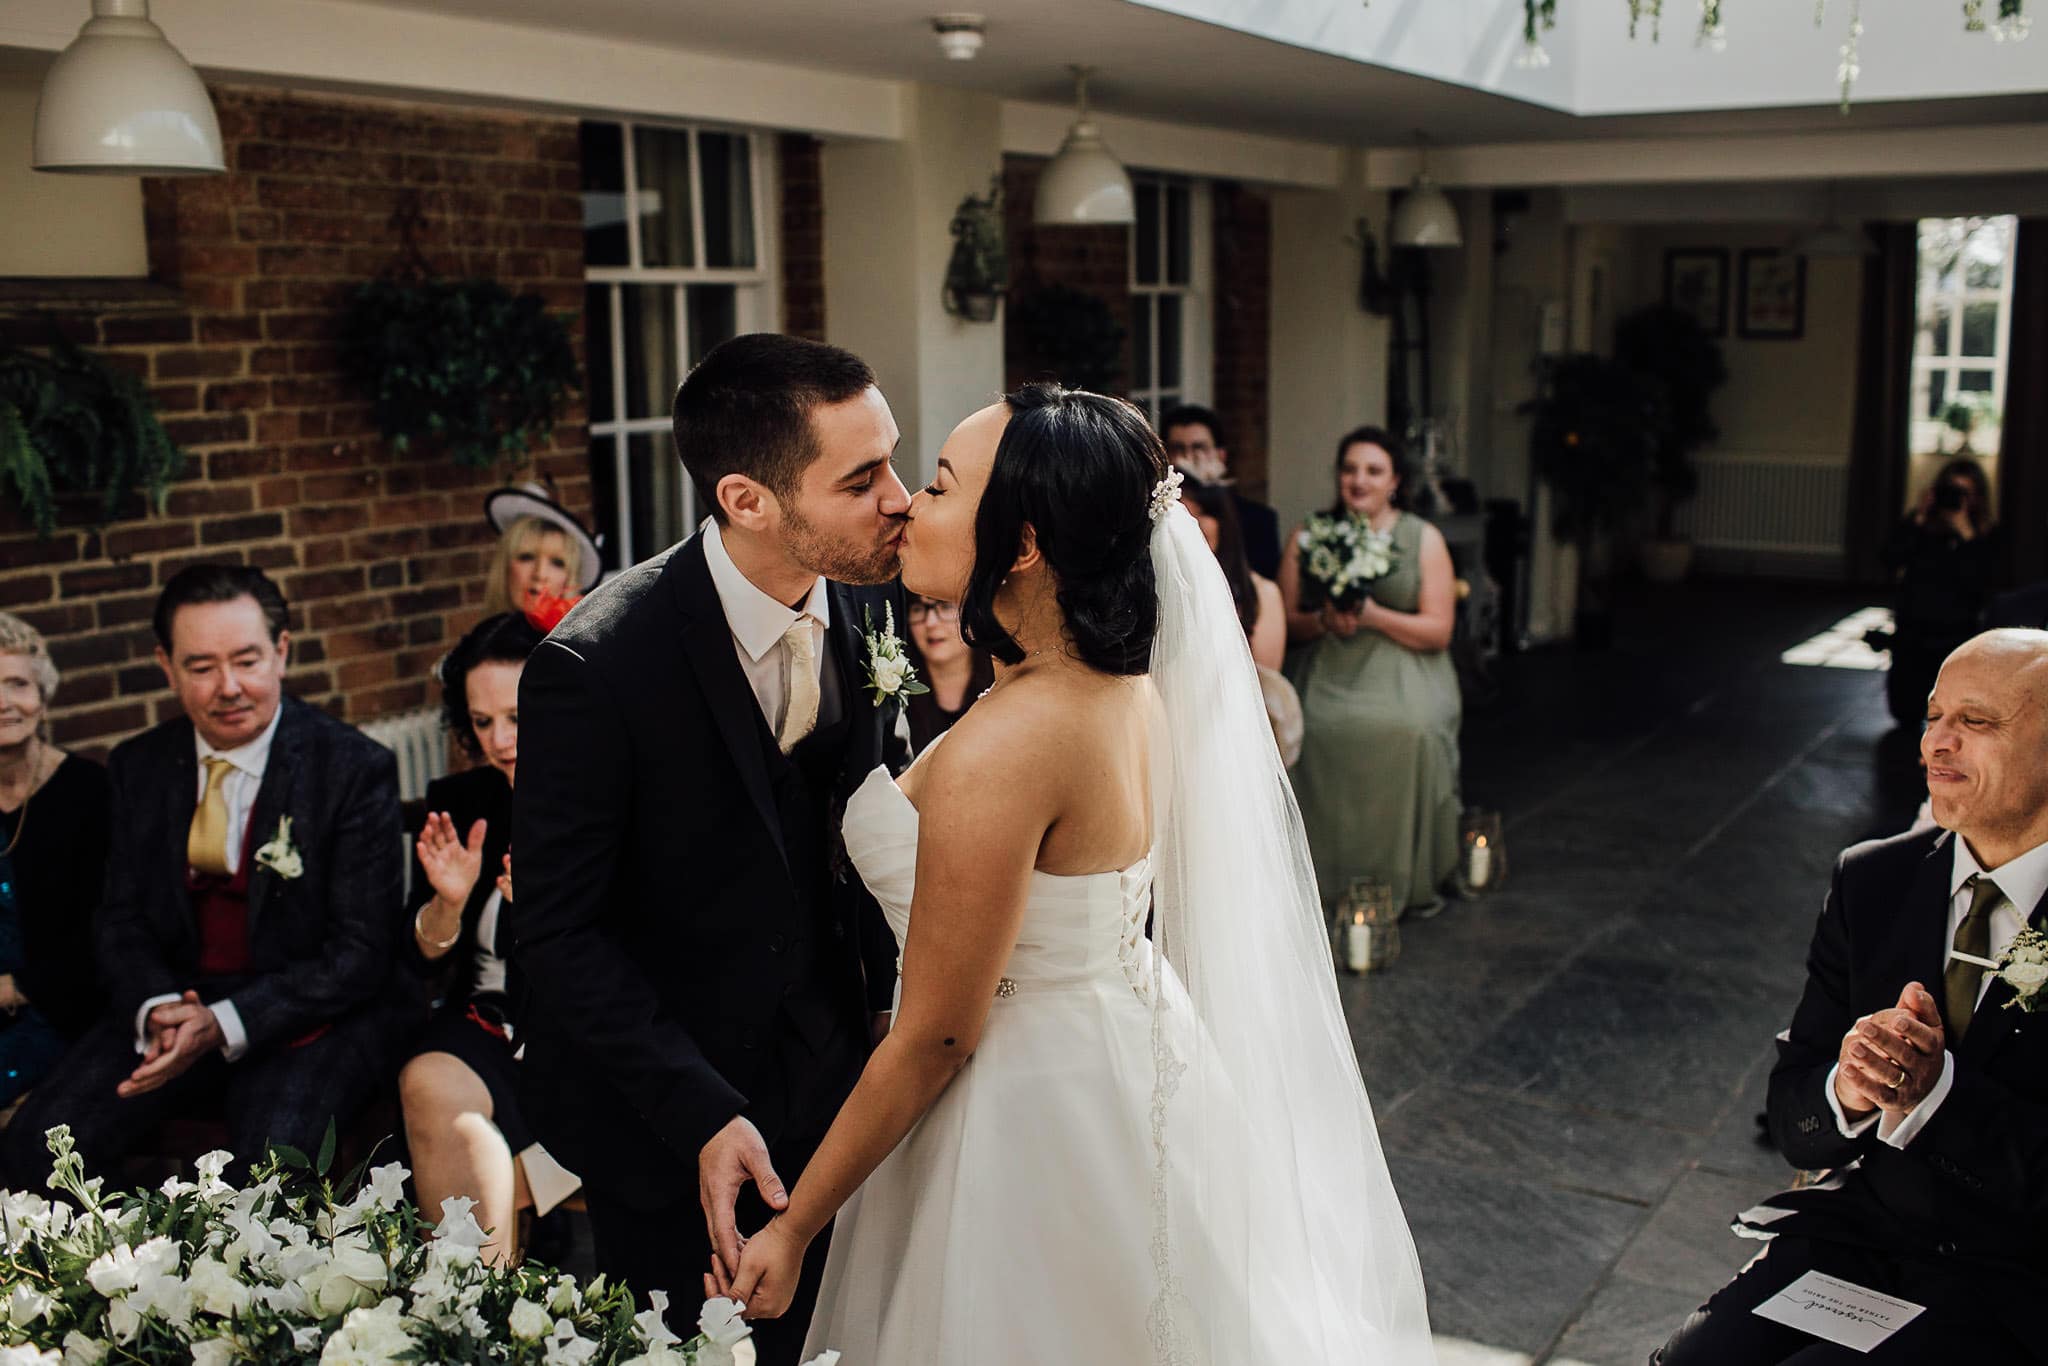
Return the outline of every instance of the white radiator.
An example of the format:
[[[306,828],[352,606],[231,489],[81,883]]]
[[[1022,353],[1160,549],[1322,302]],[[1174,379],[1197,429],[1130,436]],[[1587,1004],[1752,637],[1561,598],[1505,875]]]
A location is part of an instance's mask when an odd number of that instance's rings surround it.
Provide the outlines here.
[[[1846,466],[1739,456],[1707,457],[1697,461],[1700,480],[1697,495],[1678,510],[1678,530],[1700,547],[1780,554],[1840,557],[1844,549],[1847,471]]]
[[[448,738],[441,722],[441,708],[426,707],[376,719],[360,726],[363,732],[393,751],[397,759],[400,801],[410,801],[424,798],[428,783],[448,772]]]

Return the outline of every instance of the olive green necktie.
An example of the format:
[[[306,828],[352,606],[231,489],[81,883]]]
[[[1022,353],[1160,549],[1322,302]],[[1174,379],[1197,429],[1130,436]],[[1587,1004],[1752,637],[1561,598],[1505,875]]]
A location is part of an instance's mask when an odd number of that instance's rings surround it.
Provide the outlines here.
[[[205,791],[194,813],[188,835],[188,863],[196,870],[225,877],[233,875],[228,866],[226,852],[230,818],[224,791],[224,779],[233,766],[226,758],[210,756],[201,760],[207,770]]]
[[[1993,913],[2007,900],[1998,885],[1987,876],[1980,874],[1971,877],[1965,884],[1972,892],[1971,904],[1955,935],[1953,947],[1956,952],[1989,959],[1990,953],[1990,926]],[[1951,958],[1945,972],[1945,993],[1949,1031],[1955,1040],[1961,1040],[1969,1028],[1977,1003],[1984,967],[1958,958]]]

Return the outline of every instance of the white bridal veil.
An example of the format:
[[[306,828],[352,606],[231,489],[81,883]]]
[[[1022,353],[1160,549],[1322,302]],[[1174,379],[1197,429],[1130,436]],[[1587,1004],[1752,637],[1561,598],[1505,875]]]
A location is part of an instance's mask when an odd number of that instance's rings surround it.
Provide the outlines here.
[[[1174,504],[1158,516],[1151,543],[1159,600],[1159,627],[1150,665],[1162,725],[1153,745],[1156,824],[1154,943],[1185,984],[1197,1024],[1171,1021],[1155,962],[1152,1247],[1157,1276],[1150,1320],[1155,1361],[1181,1366],[1227,1366],[1280,1361],[1329,1366],[1434,1363],[1421,1275],[1406,1221],[1392,1185],[1336,988],[1327,933],[1300,815],[1270,730],[1255,667],[1225,579],[1195,520]]]

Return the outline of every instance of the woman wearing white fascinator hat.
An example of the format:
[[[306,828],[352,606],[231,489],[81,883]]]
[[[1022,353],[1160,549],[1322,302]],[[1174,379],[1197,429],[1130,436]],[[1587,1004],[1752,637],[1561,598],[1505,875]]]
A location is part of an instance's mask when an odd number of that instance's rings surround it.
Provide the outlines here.
[[[602,576],[601,541],[552,496],[552,487],[536,480],[495,490],[485,497],[485,516],[501,536],[489,571],[484,604],[486,612],[525,611],[543,598],[574,599],[594,588]]]

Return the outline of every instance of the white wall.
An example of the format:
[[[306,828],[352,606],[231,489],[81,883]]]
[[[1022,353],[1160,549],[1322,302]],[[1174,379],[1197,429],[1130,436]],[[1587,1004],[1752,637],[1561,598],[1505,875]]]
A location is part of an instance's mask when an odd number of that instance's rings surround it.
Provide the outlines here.
[[[1362,251],[1352,238],[1358,218],[1368,218],[1378,241],[1385,242],[1386,195],[1364,190],[1361,159],[1354,153],[1346,162],[1343,183],[1334,190],[1275,189],[1271,195],[1271,279],[1268,496],[1286,529],[1332,497],[1334,443],[1346,429],[1385,418],[1387,321],[1367,314],[1358,304]]]
[[[139,178],[111,177],[39,173],[31,169],[34,115],[40,83],[35,75],[0,70],[0,218],[0,277],[57,276],[141,277],[149,273]]]
[[[907,482],[930,480],[943,439],[960,419],[999,396],[1003,377],[1002,323],[970,323],[945,313],[940,290],[952,247],[949,222],[964,195],[984,194],[1001,165],[1001,106],[993,96],[921,84],[908,89],[905,102],[906,140],[894,142],[832,142],[822,152],[827,339],[862,355],[874,368],[902,431],[899,468]]]

